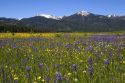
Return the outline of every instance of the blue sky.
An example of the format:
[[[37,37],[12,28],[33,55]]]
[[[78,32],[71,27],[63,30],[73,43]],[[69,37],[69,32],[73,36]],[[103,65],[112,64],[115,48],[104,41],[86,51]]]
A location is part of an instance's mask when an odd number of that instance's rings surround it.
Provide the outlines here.
[[[34,16],[34,15],[43,13],[44,14],[50,14],[59,16],[68,15],[72,14],[79,11],[84,10],[88,11],[93,13],[106,15],[111,14],[121,15],[125,15],[125,0],[0,0],[0,17],[7,17],[18,18],[29,17]]]

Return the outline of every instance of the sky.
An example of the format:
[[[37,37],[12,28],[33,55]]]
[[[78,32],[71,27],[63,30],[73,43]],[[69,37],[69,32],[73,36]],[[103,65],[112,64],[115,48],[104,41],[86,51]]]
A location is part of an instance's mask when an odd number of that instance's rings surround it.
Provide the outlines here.
[[[76,13],[76,12],[84,10],[84,11],[88,11],[92,13],[104,15],[114,14],[119,15],[125,15],[125,0],[0,0],[0,17],[17,18],[25,18],[34,16],[38,14],[49,14],[58,16],[62,16],[66,15],[66,16]]]

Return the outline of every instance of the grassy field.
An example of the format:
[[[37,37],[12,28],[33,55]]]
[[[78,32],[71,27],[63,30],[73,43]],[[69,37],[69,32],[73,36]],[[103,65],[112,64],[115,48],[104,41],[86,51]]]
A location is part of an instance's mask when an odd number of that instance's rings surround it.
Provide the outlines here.
[[[38,34],[30,33],[0,33],[0,83],[125,83],[125,34],[121,33],[67,33],[36,33]]]

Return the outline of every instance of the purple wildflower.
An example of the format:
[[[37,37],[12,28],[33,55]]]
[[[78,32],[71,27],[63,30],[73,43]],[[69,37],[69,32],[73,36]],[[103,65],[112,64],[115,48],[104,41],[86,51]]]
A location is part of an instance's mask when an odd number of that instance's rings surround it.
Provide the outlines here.
[[[90,76],[92,76],[94,72],[94,69],[92,65],[90,65],[88,69]]]
[[[30,72],[31,70],[31,66],[27,66],[26,69],[27,72]]]
[[[60,64],[56,64],[55,66],[58,70],[59,72],[60,70]]]
[[[62,80],[60,72],[57,72],[56,74],[56,78],[58,81]]]
[[[71,44],[67,44],[65,47],[65,48],[70,49],[71,49],[73,45]]]
[[[49,83],[50,79],[50,77],[48,75],[46,78],[47,83]]]
[[[58,68],[60,67],[60,64],[56,64],[55,67]]]
[[[59,42],[57,43],[58,47],[60,47],[64,44],[61,42]]]
[[[89,65],[92,65],[92,59],[91,56],[88,60]]]
[[[50,49],[53,49],[54,47],[54,42],[50,42]]]
[[[109,59],[105,59],[104,63],[105,65],[109,65]]]
[[[33,46],[33,51],[37,52],[39,50],[37,48]]]
[[[88,46],[87,50],[92,51],[93,47],[92,49],[92,46]]]
[[[43,63],[39,63],[39,68],[42,69],[43,67]]]
[[[76,50],[80,52],[81,50],[81,48],[80,47],[76,47]]]
[[[72,70],[75,71],[77,70],[77,65],[75,64],[72,65]]]

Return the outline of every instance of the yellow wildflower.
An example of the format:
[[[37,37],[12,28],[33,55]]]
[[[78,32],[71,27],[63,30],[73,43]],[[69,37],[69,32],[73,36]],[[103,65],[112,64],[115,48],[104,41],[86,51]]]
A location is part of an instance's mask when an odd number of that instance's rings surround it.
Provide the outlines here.
[[[37,83],[35,80],[34,83]]]
[[[68,73],[68,76],[71,76],[71,73]]]
[[[37,79],[40,80],[41,78],[41,76],[38,76]]]
[[[73,80],[76,82],[78,82],[78,79],[76,78]]]
[[[84,73],[86,73],[85,69],[83,72]]]
[[[18,80],[18,77],[14,77],[14,80]]]
[[[11,70],[12,74],[14,71],[15,70]]]
[[[83,62],[83,60],[80,60],[80,62]]]
[[[18,79],[17,75],[14,75],[14,80],[18,80]]]
[[[42,79],[43,82],[46,80]]]

